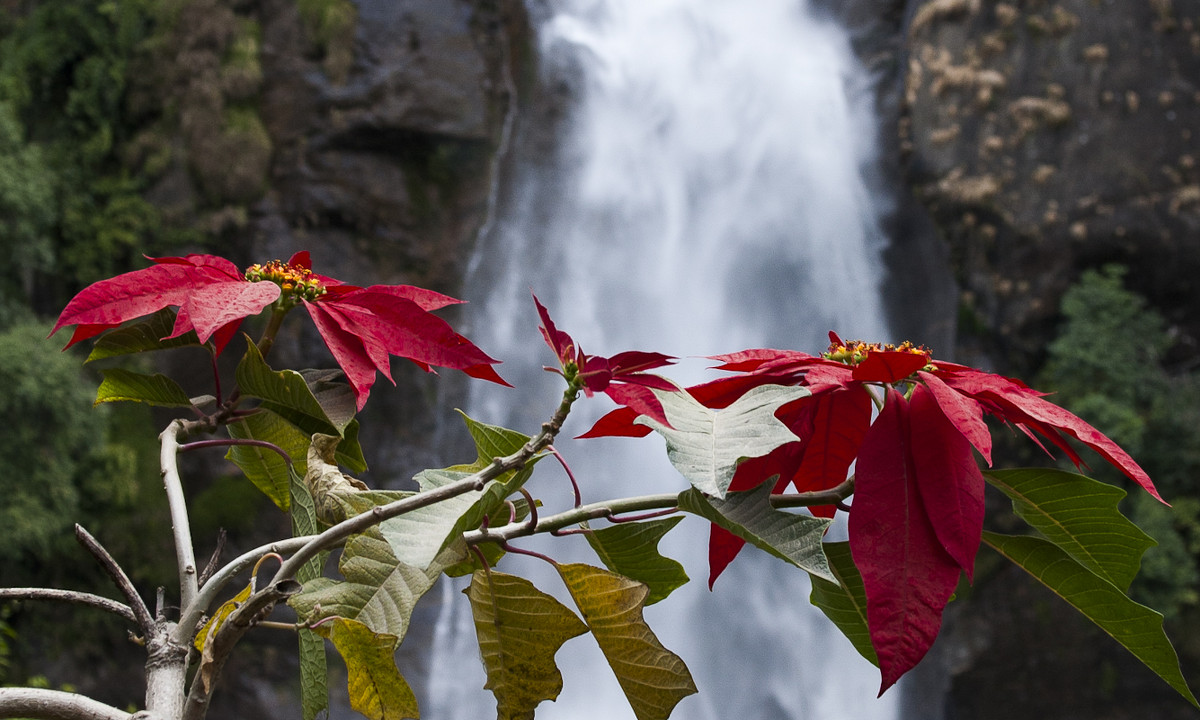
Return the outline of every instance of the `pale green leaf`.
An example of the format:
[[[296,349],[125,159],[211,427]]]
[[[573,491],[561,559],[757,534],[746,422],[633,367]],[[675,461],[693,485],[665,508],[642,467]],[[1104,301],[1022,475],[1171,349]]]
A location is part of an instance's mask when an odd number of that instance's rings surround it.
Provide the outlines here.
[[[411,511],[397,517],[386,520],[378,526],[383,536],[390,544],[394,553],[399,560],[415,567],[427,567],[449,542],[471,524],[464,518],[481,503],[481,493],[471,491]],[[445,470],[425,470],[415,477],[424,492],[468,477],[471,473]]]
[[[317,627],[317,632],[331,641],[345,662],[348,675],[348,687],[350,704],[353,709],[372,720],[415,720],[420,717],[415,695],[395,665],[394,655],[400,641],[394,636],[372,632],[364,623],[344,618],[336,618]]]
[[[680,494],[678,505],[680,509],[703,517],[770,554],[831,582],[837,582],[828,565],[823,549],[822,538],[831,520],[798,513],[785,512],[771,507],[770,498],[773,482],[768,480],[752,490],[729,493],[722,499],[708,497],[693,488]]]
[[[774,414],[781,406],[810,394],[806,388],[773,385],[764,385],[750,390],[728,407],[716,410],[705,407],[685,391],[651,390],[662,404],[670,428],[644,415],[634,421],[652,428],[665,437],[669,461],[694,487],[709,495],[723,499],[740,459],[764,456],[781,445],[800,440]]]
[[[1177,655],[1164,631],[1162,615],[1129,599],[1123,591],[1073,558],[1055,544],[1038,537],[1011,536],[985,532],[982,540],[1068,602],[1118,642],[1196,707],[1200,706],[1182,674]]]
[[[163,339],[173,333],[176,314],[173,308],[166,308],[156,313],[145,320],[125,327],[114,329],[97,338],[85,363],[128,354],[200,345],[197,335],[193,330],[175,338]]]
[[[812,583],[810,602],[821,610],[850,641],[856,650],[874,665],[878,666],[878,658],[871,641],[867,623],[865,590],[862,578],[852,559],[848,542],[824,543],[824,551],[831,572],[838,582],[834,583],[815,575],[810,575]]]
[[[609,570],[647,585],[650,590],[645,605],[651,605],[665,598],[689,580],[684,568],[679,562],[662,556],[658,551],[658,545],[663,536],[682,520],[681,515],[652,521],[621,523],[585,533],[586,538],[601,560]]]
[[[1139,570],[1142,554],[1157,543],[1118,511],[1118,504],[1127,494],[1119,488],[1078,474],[1054,469],[1033,469],[985,471],[984,477],[1012,500],[1014,511],[1034,528],[1078,562],[1126,592]]]
[[[642,610],[649,591],[644,584],[602,569],[582,564],[557,565],[557,567],[584,619],[611,667],[638,720],[666,720],[681,699],[698,691],[683,660],[662,646],[643,618]]]
[[[513,485],[522,481],[520,477],[509,474],[507,483],[504,479],[489,481],[481,492],[470,491],[381,522],[380,530],[400,560],[417,567],[426,567],[439,553],[464,532],[479,527],[485,517],[496,517],[498,512],[507,515],[505,499],[514,489]],[[423,493],[468,478],[474,472],[448,469],[422,471],[414,477]]]
[[[98,391],[95,403],[129,401],[142,402],[153,406],[172,407],[191,407],[193,403],[185,391],[173,380],[162,374],[146,375],[118,368],[110,368],[102,371],[103,379]]]
[[[232,445],[225,457],[238,466],[250,481],[273,501],[283,511],[289,510],[290,482],[289,463],[275,451],[261,446],[241,445]],[[292,425],[270,411],[261,410],[226,426],[230,435],[234,439],[249,439],[269,442],[281,448],[292,460],[298,473],[304,473],[309,439]]]
[[[303,591],[289,598],[288,602],[303,622],[310,624],[327,617],[336,616],[358,620],[374,632],[388,634],[401,641],[407,632],[414,607],[421,596],[431,588],[441,571],[441,565],[434,562],[427,571],[397,561],[386,541],[367,535],[356,535],[347,542],[340,557],[339,568],[346,581],[339,581],[323,578],[305,584]]]
[[[575,614],[552,597],[538,590],[528,580],[505,574],[480,570],[475,572],[467,592],[470,601],[481,654],[487,675],[486,687],[497,697],[497,720],[532,720],[536,706],[544,700],[555,700],[562,689],[563,679],[554,661],[555,654],[565,641],[586,632],[587,628]]]

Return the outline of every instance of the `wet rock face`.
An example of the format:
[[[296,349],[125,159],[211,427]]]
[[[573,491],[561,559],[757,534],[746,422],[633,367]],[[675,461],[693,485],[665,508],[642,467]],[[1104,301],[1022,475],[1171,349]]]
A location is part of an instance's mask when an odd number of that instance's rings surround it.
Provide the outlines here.
[[[1029,0],[992,3],[979,0],[928,0],[910,3],[904,117],[899,129],[909,179],[948,241],[961,288],[960,316],[995,338],[979,348],[1025,365],[1034,362],[1052,330],[1059,296],[1083,268],[1117,260],[1131,266],[1129,282],[1180,328],[1185,343],[1196,344],[1198,299],[1191,280],[1200,265],[1200,135],[1200,1],[1160,0],[1132,4],[1110,0]]]
[[[376,282],[411,282],[452,289],[458,286],[459,268],[486,210],[490,160],[505,109],[499,14],[471,1],[365,0],[357,4],[351,59],[339,73],[330,73],[327,51],[316,49],[294,2],[264,2],[262,116],[277,149],[271,169],[271,191],[257,210],[255,241],[265,250],[281,253],[289,246],[312,247],[316,263],[346,277],[370,277]]]
[[[262,30],[262,89],[258,109],[274,148],[267,191],[250,209],[248,222],[236,234],[256,259],[285,258],[298,249],[310,249],[317,271],[358,284],[414,284],[458,296],[465,264],[487,212],[493,160],[509,104],[508,36],[523,27],[520,3],[462,0],[342,0],[353,13],[348,31],[321,35],[291,0],[263,0],[257,12]],[[429,376],[402,359],[392,361],[398,393],[382,379],[365,412],[363,443],[376,483],[402,483],[419,469],[436,466],[441,459],[432,437],[464,387],[458,372]],[[306,323],[296,323],[295,332],[279,342],[280,362],[308,366],[332,364],[323,345]],[[439,313],[454,323],[454,310]]]

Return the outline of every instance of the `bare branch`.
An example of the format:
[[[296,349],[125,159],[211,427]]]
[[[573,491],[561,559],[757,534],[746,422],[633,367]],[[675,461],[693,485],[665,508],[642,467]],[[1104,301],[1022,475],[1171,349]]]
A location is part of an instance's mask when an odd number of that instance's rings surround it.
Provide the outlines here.
[[[578,389],[568,388],[551,419],[543,425],[538,435],[532,437],[517,451],[507,456],[494,458],[488,466],[470,476],[438,488],[420,493],[380,506],[330,527],[298,551],[284,563],[274,577],[272,585],[293,577],[302,565],[323,550],[330,549],[354,534],[359,533],[390,518],[472,491],[482,491],[486,483],[509,471],[522,468],[537,454],[551,445],[561,428],[578,394]]]
[[[583,505],[555,515],[541,517],[533,527],[528,521],[512,523],[496,528],[487,528],[463,533],[468,545],[490,541],[505,542],[514,538],[555,531],[587,520],[610,517],[614,515],[675,507],[678,502],[678,494],[660,494],[604,501]],[[774,508],[809,507],[834,504],[850,496],[854,490],[854,480],[851,478],[829,490],[792,494],[772,494],[769,499]]]
[[[227,538],[227,531],[222,527],[219,531],[215,549],[198,580],[198,584],[201,588],[210,579],[219,566],[220,558],[225,546]]]
[[[84,696],[56,690],[29,688],[0,688],[0,718],[30,718],[36,720],[129,720],[135,716]]]
[[[119,615],[131,623],[138,624],[134,611],[128,606],[108,598],[84,592],[46,588],[1,588],[0,593],[0,599],[15,600],[45,600],[69,602],[91,606]]]
[[[176,418],[160,435],[160,465],[171,517],[175,543],[180,584],[180,607],[187,607],[192,604],[198,591],[197,569],[186,502],[178,469],[177,459],[179,444],[179,437],[188,431],[188,424]]]
[[[110,577],[127,600],[143,635],[147,637],[154,631],[155,625],[148,608],[123,570],[107,550],[85,529],[77,523],[75,529],[76,538],[97,560]]]

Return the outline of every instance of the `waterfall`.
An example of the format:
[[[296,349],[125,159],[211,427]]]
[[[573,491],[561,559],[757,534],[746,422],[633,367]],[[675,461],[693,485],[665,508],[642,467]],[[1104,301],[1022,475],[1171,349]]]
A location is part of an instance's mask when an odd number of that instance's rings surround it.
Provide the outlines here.
[[[539,369],[555,361],[537,333],[531,288],[585,351],[603,356],[630,349],[659,351],[686,358],[761,346],[823,351],[828,330],[870,340],[888,340],[880,297],[882,236],[879,219],[889,208],[866,181],[874,170],[876,123],[871,80],[851,52],[846,32],[799,0],[553,0],[536,8],[541,80],[546,87],[566,86],[571,102],[551,150],[518,131],[512,176],[497,216],[473,261],[466,295],[473,303],[468,322],[470,337],[506,363],[500,369],[520,391],[475,387],[469,414],[479,419],[532,433],[555,407],[562,380]],[[692,719],[895,718],[894,692],[877,701],[878,674],[809,602],[806,574],[748,548],[709,592],[706,586],[707,523],[689,517],[662,542],[663,553],[684,563],[693,581],[645,613],[664,645],[684,657],[701,691],[679,704],[674,717]],[[686,483],[667,463],[660,438],[570,441],[612,404],[600,398],[578,404],[558,445],[580,479],[586,502],[624,495],[682,490]],[[484,690],[469,609],[456,584],[445,583],[424,713],[431,720],[476,720],[495,714],[493,697]],[[539,720],[633,717],[591,637],[570,640],[558,654],[566,685],[558,701],[538,706]],[[568,482],[545,463],[529,488],[552,512],[570,502]],[[537,560],[509,555],[499,569],[531,576],[543,590],[567,599],[559,580]],[[583,544],[523,541],[562,559],[598,563]],[[694,360],[667,374],[685,383],[701,380],[704,362]]]

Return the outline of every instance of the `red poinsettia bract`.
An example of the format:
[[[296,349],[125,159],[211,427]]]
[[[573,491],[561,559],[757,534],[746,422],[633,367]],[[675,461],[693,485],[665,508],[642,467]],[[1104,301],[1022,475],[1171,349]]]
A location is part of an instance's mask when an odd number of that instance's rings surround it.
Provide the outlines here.
[[[67,347],[128,321],[171,307],[178,307],[172,338],[195,330],[201,344],[212,340],[217,353],[225,347],[244,318],[258,314],[272,304],[303,305],[353,389],[359,410],[364,406],[378,371],[391,380],[390,355],[408,358],[429,372],[432,366],[459,369],[471,376],[505,384],[490,365],[497,362],[430,312],[460,301],[430,290],[400,285],[352,286],[312,272],[309,252],[297,252],[286,264],[279,261],[251,266],[244,274],[227,259],[203,254],[152,259],[155,265],[94,283],[77,294],[65,307],[51,333],[72,324],[76,328]]]
[[[568,378],[573,377],[581,381],[584,393],[589,397],[597,392],[602,392],[621,405],[630,408],[637,415],[643,414],[663,423],[667,423],[662,407],[649,388],[673,391],[678,389],[675,385],[658,376],[648,374],[644,371],[674,363],[675,358],[659,353],[628,351],[609,357],[588,355],[579,348],[569,334],[557,329],[543,304],[534,296],[541,323],[540,329],[545,340],[558,357],[561,368],[558,372]]]
[[[897,348],[842,340],[830,332],[831,346],[822,356],[782,350],[751,350],[712,358],[722,362],[718,369],[740,373],[687,389],[700,402],[711,408],[725,407],[751,389],[765,384],[802,385],[813,394],[782,408],[778,415],[799,438],[766,456],[745,461],[734,476],[729,490],[747,490],[778,474],[776,493],[790,484],[799,492],[830,489],[845,481],[853,462],[855,485],[848,530],[851,552],[866,587],[868,629],[882,669],[882,693],[926,654],[940,627],[942,611],[963,572],[971,580],[984,520],[984,480],[971,448],[991,464],[991,436],[982,416],[987,413],[1017,427],[1045,449],[1042,439],[1064,451],[1078,467],[1083,461],[1067,441],[1069,436],[1093,449],[1156,498],[1162,500],[1148,475],[1125,451],[1085,421],[1044,399],[1044,394],[1013,379],[956,364],[933,360],[928,351],[905,344]],[[710,535],[710,585],[738,553],[745,542],[714,525]],[[587,436],[644,434],[631,409],[621,408],[600,419]],[[812,508],[814,514],[832,516],[834,507]],[[878,416],[872,422],[872,403],[883,403]]]

